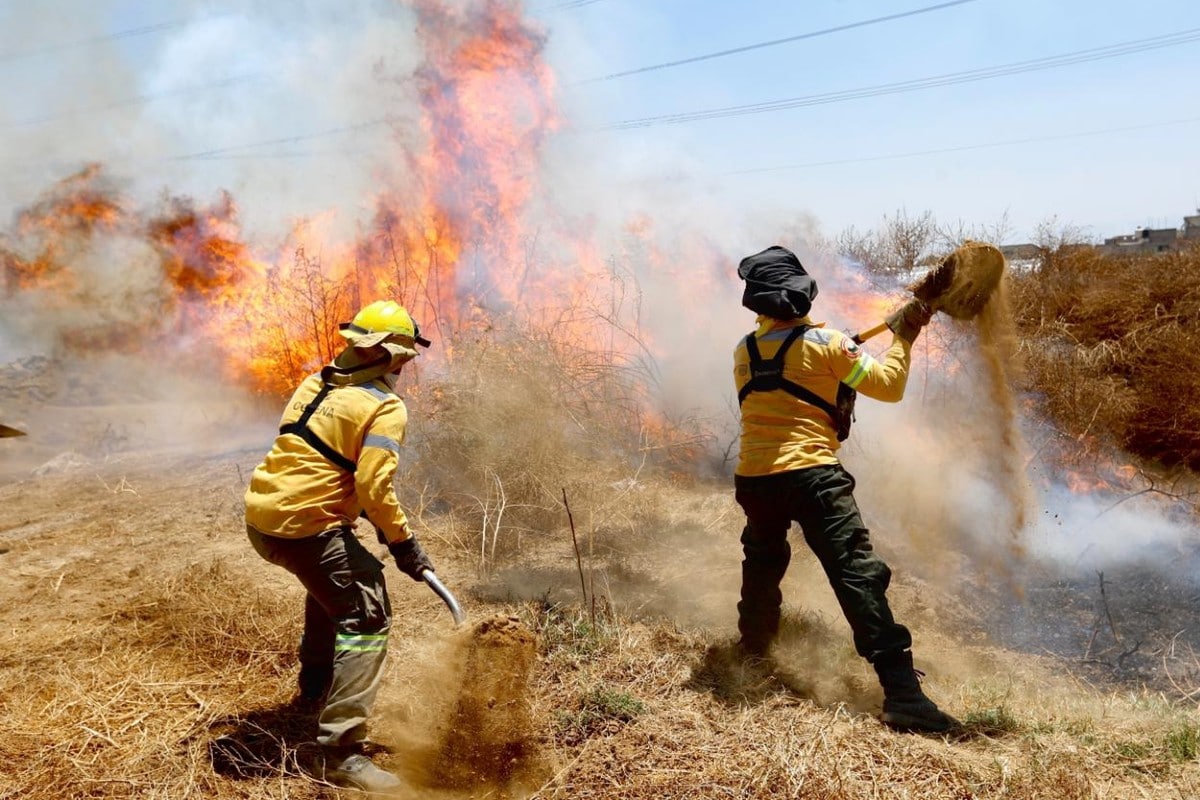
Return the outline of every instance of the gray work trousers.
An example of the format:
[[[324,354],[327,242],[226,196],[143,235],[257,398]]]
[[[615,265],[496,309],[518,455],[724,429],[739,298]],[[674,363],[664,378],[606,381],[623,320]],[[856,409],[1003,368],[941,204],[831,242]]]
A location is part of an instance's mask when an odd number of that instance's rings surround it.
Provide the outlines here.
[[[381,681],[392,611],[383,576],[383,564],[364,547],[350,529],[341,529],[302,539],[289,539],[267,535],[247,525],[249,541],[261,557],[295,574],[307,591],[304,630],[299,649],[300,664],[313,668],[332,667],[332,682],[319,718],[317,742],[324,746],[349,746],[366,739],[366,724]]]

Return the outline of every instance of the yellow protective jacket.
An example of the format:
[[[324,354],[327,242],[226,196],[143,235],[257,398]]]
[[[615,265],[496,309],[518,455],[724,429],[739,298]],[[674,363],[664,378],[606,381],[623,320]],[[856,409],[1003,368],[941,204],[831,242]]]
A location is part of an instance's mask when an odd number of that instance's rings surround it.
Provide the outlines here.
[[[903,395],[909,370],[911,343],[896,336],[880,362],[867,353],[848,336],[807,318],[782,321],[759,315],[757,331],[753,332],[762,359],[771,359],[795,326],[810,326],[785,354],[783,377],[807,389],[834,405],[839,381],[873,399],[896,403]],[[837,464],[838,443],[833,422],[825,411],[782,390],[749,392],[741,405],[741,432],[737,476],[760,476],[816,466]],[[734,380],[738,392],[750,379],[750,360],[744,337],[739,343],[734,353]]]
[[[265,534],[286,538],[307,538],[339,527],[353,526],[362,511],[391,543],[409,538],[407,519],[393,489],[400,447],[405,435],[407,412],[403,401],[380,379],[332,388],[308,420],[306,428],[344,464],[340,466],[295,432],[281,432],[264,461],[254,470],[245,498],[247,524]],[[281,416],[281,429],[297,422],[323,386],[321,375],[311,375],[298,387]]]

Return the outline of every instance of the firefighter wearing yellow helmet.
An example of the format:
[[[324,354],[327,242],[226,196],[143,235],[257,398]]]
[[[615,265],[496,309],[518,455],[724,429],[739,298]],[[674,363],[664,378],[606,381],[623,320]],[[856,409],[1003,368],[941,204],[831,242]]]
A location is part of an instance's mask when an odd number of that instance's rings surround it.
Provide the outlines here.
[[[311,767],[316,776],[333,784],[375,792],[398,788],[400,779],[377,766],[362,752],[368,718],[381,680],[391,616],[382,565],[356,538],[353,527],[360,515],[370,521],[403,572],[415,580],[434,566],[414,536],[395,493],[394,480],[407,421],[406,406],[393,389],[402,367],[417,355],[416,345],[429,346],[406,309],[392,301],[376,301],[364,307],[351,322],[339,326],[347,346],[329,365],[302,381],[284,410],[277,438],[263,462],[255,469],[245,496],[247,532],[252,545],[263,558],[295,574],[307,591],[304,630],[299,649],[299,705],[319,710],[317,724],[318,754]]]

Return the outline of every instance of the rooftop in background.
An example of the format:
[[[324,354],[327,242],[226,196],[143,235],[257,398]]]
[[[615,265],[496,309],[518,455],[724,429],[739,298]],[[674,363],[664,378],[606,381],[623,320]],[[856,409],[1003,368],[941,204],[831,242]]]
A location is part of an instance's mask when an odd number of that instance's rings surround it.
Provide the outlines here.
[[[1096,247],[1105,254],[1112,255],[1171,252],[1185,247],[1200,246],[1200,213],[1183,217],[1183,226],[1179,228],[1137,228],[1133,233],[1107,237]],[[1038,257],[1041,247],[1032,243],[1001,245],[1000,249],[1008,262],[1017,264],[1034,262]]]

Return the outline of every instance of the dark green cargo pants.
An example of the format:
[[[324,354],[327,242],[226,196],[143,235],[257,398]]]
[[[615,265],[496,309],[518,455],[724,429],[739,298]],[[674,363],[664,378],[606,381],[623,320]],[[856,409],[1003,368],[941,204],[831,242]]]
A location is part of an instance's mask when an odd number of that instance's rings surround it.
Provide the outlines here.
[[[270,536],[248,527],[249,541],[262,558],[295,574],[307,591],[304,630],[298,654],[302,666],[318,673],[332,671],[332,681],[318,720],[318,743],[329,746],[353,745],[366,738],[366,723],[380,685],[392,612],[383,576],[383,566],[347,528],[303,539],[292,539]]]
[[[806,542],[821,563],[853,634],[856,651],[872,663],[887,655],[907,650],[912,642],[909,630],[895,621],[885,595],[892,571],[873,549],[853,495],[855,479],[839,465],[814,467],[766,476],[753,477],[735,476],[736,498],[748,519],[741,538],[744,554],[738,624],[744,647],[752,652],[764,652],[778,633],[782,600],[780,586],[792,554],[786,535],[793,520],[799,523]]]

